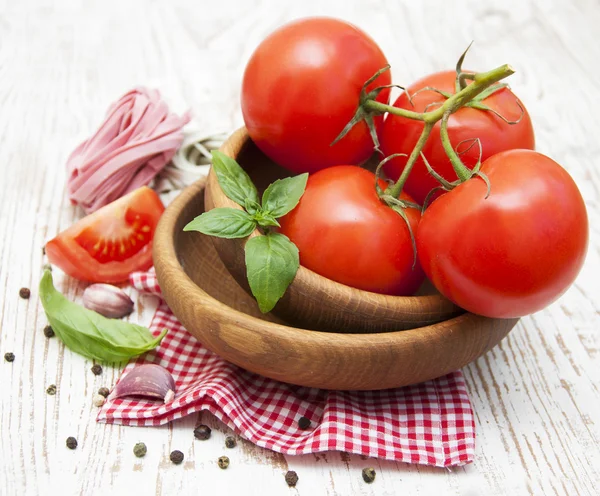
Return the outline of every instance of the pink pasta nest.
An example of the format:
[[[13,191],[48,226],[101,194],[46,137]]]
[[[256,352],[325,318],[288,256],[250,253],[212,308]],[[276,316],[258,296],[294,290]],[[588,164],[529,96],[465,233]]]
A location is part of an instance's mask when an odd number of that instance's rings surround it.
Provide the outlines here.
[[[171,113],[157,90],[140,87],[131,90],[110,106],[105,120],[94,135],[79,145],[72,153],[67,162],[68,176],[67,185],[69,197],[72,203],[80,205],[88,214],[126,194],[150,182],[168,163],[181,145],[184,137],[182,128],[191,118],[189,111],[182,116]]]

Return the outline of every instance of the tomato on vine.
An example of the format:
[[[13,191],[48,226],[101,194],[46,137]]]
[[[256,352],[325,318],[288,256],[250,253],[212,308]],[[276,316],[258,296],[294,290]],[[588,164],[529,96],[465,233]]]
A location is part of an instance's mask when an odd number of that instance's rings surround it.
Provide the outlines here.
[[[448,120],[448,133],[452,146],[464,151],[461,155],[461,161],[471,169],[480,159],[481,150],[481,162],[502,151],[513,149],[534,149],[535,143],[533,127],[527,110],[508,87],[501,87],[479,102],[472,103],[476,108],[465,106],[457,110]],[[453,71],[444,71],[427,76],[410,86],[394,103],[394,107],[417,112],[422,112],[436,108],[445,101],[447,97],[437,91],[450,95],[455,92],[457,73]],[[417,143],[424,126],[422,121],[410,119],[389,113],[386,118],[380,134],[381,147],[385,155],[398,154],[409,155]],[[451,163],[442,145],[440,137],[440,122],[433,127],[430,136],[422,151],[432,168],[446,180],[451,181],[457,179]],[[405,184],[405,190],[422,206],[430,191],[439,185],[426,168],[423,160],[419,158]],[[386,175],[394,180],[399,179],[407,158],[398,157],[385,165]],[[469,146],[469,142],[479,138],[480,146]],[[482,110],[482,105],[491,110]]]
[[[583,264],[588,245],[588,220],[585,204],[577,187],[570,175],[558,164],[542,154],[528,150],[511,150],[494,155],[484,162],[480,169],[489,182],[489,188],[481,178],[473,177],[435,200],[425,211],[417,232],[417,246],[419,258],[426,274],[440,292],[455,303],[469,311],[485,316],[502,318],[519,317],[541,310],[562,295],[574,281]]]
[[[371,113],[377,115],[393,111],[424,122],[423,130],[417,144],[411,153],[400,179],[394,184],[389,186],[377,179],[375,174],[355,166],[340,166],[328,168],[310,175],[305,192],[296,208],[280,219],[281,231],[299,248],[301,264],[327,278],[359,289],[386,294],[405,295],[414,293],[423,280],[423,274],[416,261],[416,250],[414,235],[420,216],[420,209],[402,188],[434,125],[440,120],[443,135],[447,131],[448,116],[515,71],[506,65],[478,75],[476,80],[448,99],[440,108],[425,114],[395,109],[370,97],[363,88],[358,107],[352,119],[341,133],[342,138],[359,123],[363,123]],[[377,172],[393,157],[389,156],[380,163]],[[463,167],[467,174],[471,173]]]
[[[372,155],[374,147],[367,122],[360,122],[342,139],[331,147],[331,144],[355,112],[363,84],[387,64],[387,60],[379,47],[369,36],[355,26],[334,18],[307,18],[290,23],[278,29],[262,41],[250,58],[244,73],[241,96],[242,113],[249,135],[259,148],[276,163],[294,172],[313,172],[333,165],[362,163]],[[380,75],[368,86],[367,91],[390,84],[391,78],[389,71]],[[377,101],[387,103],[389,98],[389,88],[385,88],[376,97]],[[384,120],[380,115],[373,118],[374,127],[379,128]]]

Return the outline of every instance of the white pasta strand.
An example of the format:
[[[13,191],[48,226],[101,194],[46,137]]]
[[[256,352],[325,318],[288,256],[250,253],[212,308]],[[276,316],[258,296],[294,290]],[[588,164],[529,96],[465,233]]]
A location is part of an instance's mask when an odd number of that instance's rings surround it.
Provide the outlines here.
[[[211,152],[219,148],[227,137],[227,133],[221,133],[209,135],[197,130],[192,131],[184,131],[184,139],[182,145],[170,162],[161,173],[157,179],[155,187],[159,192],[167,192],[173,190],[180,190],[196,181],[200,178],[208,174],[211,162]]]

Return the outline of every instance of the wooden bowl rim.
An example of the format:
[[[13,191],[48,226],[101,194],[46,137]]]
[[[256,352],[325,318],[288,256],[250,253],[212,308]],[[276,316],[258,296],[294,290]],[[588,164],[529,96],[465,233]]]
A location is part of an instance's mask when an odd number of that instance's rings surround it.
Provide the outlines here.
[[[194,196],[203,192],[207,178],[202,178],[182,191],[178,197],[173,200],[160,219],[153,242],[153,249],[156,272],[161,287],[165,288],[171,285],[183,285],[186,292],[192,295],[190,301],[211,302],[212,306],[206,304],[204,309],[214,319],[244,326],[266,337],[275,334],[280,339],[295,347],[302,345],[318,346],[323,340],[336,336],[336,346],[354,348],[362,345],[366,354],[377,353],[382,349],[390,352],[390,344],[401,348],[408,344],[431,344],[433,340],[443,339],[438,334],[438,325],[452,323],[459,327],[470,321],[482,321],[493,320],[470,313],[466,313],[440,323],[413,329],[375,333],[355,334],[327,332],[293,327],[262,320],[232,308],[208,294],[191,280],[180,263],[175,248],[175,228],[182,211]],[[164,254],[160,259],[154,255],[159,252]],[[222,332],[226,332],[227,328],[222,328]]]
[[[322,285],[334,285],[337,293],[344,299],[353,301],[367,294],[369,299],[376,300],[381,309],[387,308],[408,306],[417,299],[425,306],[435,306],[441,302],[448,303],[447,298],[440,294],[412,296],[398,296],[382,294],[355,288],[324,277],[301,264],[292,284],[308,287],[316,285],[320,280]],[[232,155],[237,155],[251,140],[246,127],[242,126],[232,133],[221,147],[220,151],[235,159]],[[243,210],[241,206],[230,199],[220,190],[219,196],[228,208]],[[215,173],[211,168],[206,182],[213,181],[218,184]],[[264,235],[256,228],[249,237],[262,236]],[[229,148],[231,142],[238,143],[231,154]]]

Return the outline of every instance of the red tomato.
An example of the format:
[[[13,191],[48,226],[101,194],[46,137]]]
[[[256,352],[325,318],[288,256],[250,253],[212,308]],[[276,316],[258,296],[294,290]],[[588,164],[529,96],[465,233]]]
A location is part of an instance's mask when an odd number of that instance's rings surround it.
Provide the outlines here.
[[[336,145],[330,146],[356,112],[362,85],[380,69],[388,64],[381,50],[371,38],[351,24],[333,18],[309,18],[296,21],[279,28],[261,43],[251,57],[245,70],[242,87],[241,102],[244,120],[250,136],[260,149],[274,161],[294,172],[313,172],[323,168],[344,163],[359,164],[369,158],[374,149],[367,125],[363,122],[359,123]],[[368,87],[369,91],[378,86],[390,84],[391,76],[388,70]],[[389,90],[383,90],[377,100],[386,104],[389,99]],[[381,127],[383,117],[376,117],[376,126]]]
[[[47,243],[45,248],[50,262],[57,266],[70,276],[83,281],[112,283],[127,280],[129,274],[135,271],[148,269],[152,264],[152,241],[158,220],[164,210],[164,206],[156,193],[148,187],[142,187],[83,218]]]
[[[564,169],[548,157],[530,150],[513,150],[498,154],[488,159],[482,166],[491,183],[491,195],[485,200],[486,186],[481,178],[474,177],[435,200],[425,212],[420,223],[417,238],[419,259],[427,275],[441,293],[465,309],[484,316],[505,318],[522,316],[538,311],[553,302],[573,283],[583,264],[588,245],[588,223],[585,205],[576,184]]]
[[[454,148],[463,140],[479,138],[482,146],[482,161],[502,151],[513,149],[534,149],[535,144],[534,133],[530,117],[526,110],[518,124],[510,125],[491,112],[464,107],[460,109],[449,118],[448,133]],[[410,154],[418,140],[423,128],[422,122],[388,114],[381,132],[381,147],[386,156],[396,153]],[[435,125],[423,152],[433,169],[449,181],[455,181],[457,177],[443,148],[440,138],[440,122]],[[404,189],[421,205],[430,191],[439,185],[427,170],[421,158],[419,158],[410,174]],[[484,100],[485,104],[499,113],[509,120],[517,120],[521,114],[516,97],[509,89],[502,89]],[[408,93],[412,95],[422,88],[429,86],[454,94],[456,71],[446,71],[427,76],[408,88]],[[401,94],[394,104],[395,107],[422,112],[431,103],[445,101],[444,97],[432,91],[423,91],[412,98],[414,106],[408,101],[406,93]],[[406,157],[399,157],[388,162],[384,167],[387,176],[395,180],[399,177],[406,162]],[[479,148],[476,144],[467,152],[461,155],[462,160],[470,169],[476,164],[479,157]],[[469,143],[460,146],[458,151],[468,149]]]
[[[408,229],[400,215],[380,201],[375,190],[375,175],[359,167],[343,165],[325,169],[309,176],[305,192],[296,208],[280,220],[281,232],[289,237],[299,248],[301,265],[325,277],[352,287],[372,292],[395,295],[408,295],[414,293],[422,283],[424,275],[418,263],[413,271],[413,250]],[[406,212],[414,234],[417,229],[421,211],[407,208]],[[412,201],[406,194],[401,199]],[[380,184],[383,189],[385,185],[382,180]]]

